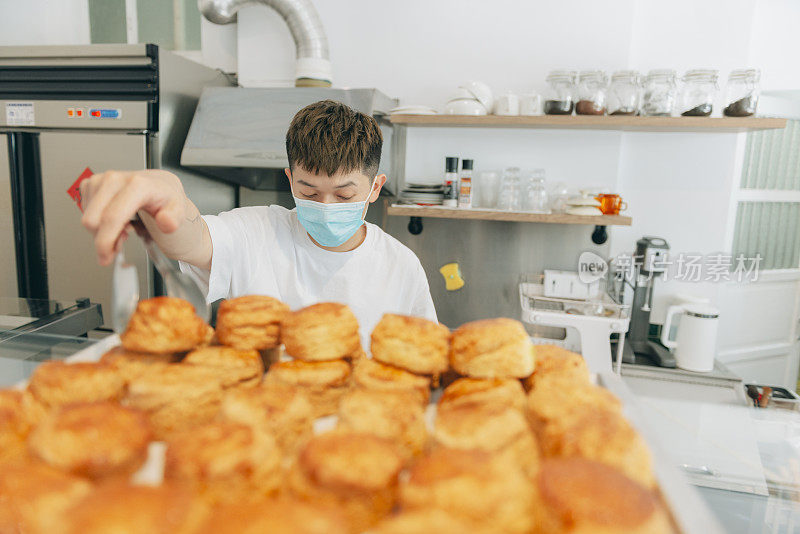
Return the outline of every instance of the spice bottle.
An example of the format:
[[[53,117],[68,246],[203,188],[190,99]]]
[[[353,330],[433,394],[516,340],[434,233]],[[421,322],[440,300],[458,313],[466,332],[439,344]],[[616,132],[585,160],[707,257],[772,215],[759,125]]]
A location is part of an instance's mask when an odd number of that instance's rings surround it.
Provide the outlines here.
[[[680,110],[682,116],[695,116],[706,117],[711,115],[714,97],[717,90],[718,70],[691,70],[686,72],[684,79],[684,84],[681,94],[681,105]]]
[[[677,94],[677,79],[675,71],[670,69],[663,70],[652,70],[647,74],[644,84],[643,115],[652,116],[668,116],[672,115],[675,105]]]
[[[732,71],[729,75],[726,90],[726,106],[723,111],[723,115],[731,117],[743,117],[755,115],[759,96],[759,89],[760,71],[756,69],[738,69]]]
[[[549,87],[544,104],[544,113],[550,115],[571,115],[574,109],[576,87],[576,73],[573,71],[551,71],[546,78]]]
[[[443,200],[443,206],[448,207],[457,207],[458,203],[458,157],[446,157],[446,167],[444,179]]]
[[[472,208],[472,183],[473,159],[464,159],[462,162],[462,168],[459,181],[458,208]]]
[[[641,89],[640,78],[638,72],[634,70],[623,70],[613,72],[608,90],[607,99],[607,113],[610,115],[634,115],[638,112]]]
[[[576,105],[576,113],[580,115],[604,115],[606,111],[606,94],[607,78],[604,72],[600,71],[584,71],[579,74],[578,81],[578,101]]]

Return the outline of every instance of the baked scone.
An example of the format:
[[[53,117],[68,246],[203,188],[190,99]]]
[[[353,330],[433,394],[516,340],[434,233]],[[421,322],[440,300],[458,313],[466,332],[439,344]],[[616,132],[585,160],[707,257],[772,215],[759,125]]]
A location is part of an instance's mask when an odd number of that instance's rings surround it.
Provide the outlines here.
[[[402,466],[402,459],[390,442],[369,434],[331,432],[313,437],[303,448],[288,477],[289,490],[298,498],[311,503],[334,507],[340,510],[346,518],[349,532],[364,532],[390,512],[396,499],[397,478]]]
[[[451,449],[476,450],[484,451],[521,469],[530,476],[536,475],[539,465],[539,449],[534,435],[523,413],[513,406],[471,405],[467,404],[458,406],[440,406],[436,416],[433,438],[438,445]]]
[[[68,508],[91,491],[91,484],[85,480],[57,470],[39,462],[25,462],[21,464],[3,466],[0,470],[0,533],[23,533],[42,534],[61,531],[64,515]]]
[[[75,404],[56,409],[32,432],[28,443],[32,453],[51,466],[76,475],[96,479],[130,476],[143,464],[147,456],[147,446],[151,438],[151,432],[145,416],[141,413],[110,402],[100,402],[87,404]]]
[[[348,306],[337,303],[325,302],[312,305],[287,314],[281,324],[281,339],[289,356],[306,361],[320,361],[333,360],[350,357],[357,353],[361,348],[358,323],[356,317]]]
[[[537,436],[541,451],[544,456],[554,456],[561,448],[561,443],[567,429],[572,421],[588,412],[607,411],[621,413],[621,404],[618,398],[605,389],[592,385],[571,387],[558,380],[543,380],[528,394],[527,413],[531,426]]]
[[[528,376],[534,371],[534,359],[531,340],[520,321],[506,318],[497,318],[474,321],[464,324],[453,332],[450,359],[451,366],[460,374],[475,378],[523,378]]]
[[[220,305],[217,316],[217,336],[220,343],[239,349],[254,349],[259,351],[275,347],[280,344],[280,324],[284,317],[289,311],[289,307],[278,299],[261,295],[250,295],[225,300]]]
[[[525,387],[528,391],[534,388],[537,381],[553,379],[561,380],[571,385],[586,385],[590,383],[590,373],[585,361],[581,355],[554,345],[542,344],[533,346],[536,365],[532,374],[523,381]]]
[[[130,407],[140,410],[146,414],[157,440],[163,440],[173,432],[193,428],[198,425],[211,421],[218,413],[223,394],[221,382],[212,370],[198,366],[180,364],[161,367],[141,375],[130,382],[124,402]]]
[[[407,462],[422,453],[427,441],[427,434],[424,409],[413,396],[403,393],[355,388],[345,395],[339,407],[337,430],[360,433],[370,433],[393,442],[401,454]]]
[[[649,488],[655,488],[656,482],[652,468],[651,457],[648,447],[642,438],[622,415],[614,411],[602,410],[593,410],[573,419],[566,425],[557,445],[552,452],[557,456],[569,457],[576,456],[596,461],[614,467],[633,480]]]
[[[346,534],[348,530],[345,520],[337,510],[308,503],[296,499],[283,497],[270,499],[260,502],[227,504],[216,508],[207,522],[200,530],[198,534]]]
[[[79,403],[114,400],[118,400],[122,396],[124,384],[124,379],[111,365],[100,363],[69,363],[55,360],[43,362],[35,369],[29,381],[28,388],[35,399],[48,409],[74,403]]]
[[[261,382],[264,372],[264,365],[258,351],[250,349],[238,349],[222,346],[209,346],[197,349],[186,355],[182,363],[206,367],[213,371],[220,380],[223,388],[240,387],[252,387],[257,385]]]
[[[312,405],[302,390],[295,386],[273,381],[253,388],[232,390],[224,396],[220,413],[225,420],[250,426],[254,429],[270,432],[285,455],[293,455],[301,444],[312,435],[314,414]]]
[[[364,358],[359,360],[353,367],[353,386],[369,390],[387,391],[401,393],[408,393],[413,395],[422,406],[427,405],[430,399],[431,387],[431,381],[428,377],[417,375],[399,368],[379,362],[373,359]]]
[[[483,406],[513,407],[524,411],[526,403],[526,397],[525,392],[519,380],[498,378],[486,379],[460,378],[449,385],[445,388],[438,402],[438,407],[451,407],[464,405]]]
[[[208,508],[202,501],[196,498],[194,493],[190,488],[168,483],[164,483],[158,487],[117,483],[102,485],[71,507],[65,515],[65,534],[128,534],[155,533],[195,534],[208,515]]]
[[[153,365],[164,365],[178,362],[180,357],[176,354],[156,354],[136,352],[130,351],[121,346],[118,346],[105,353],[101,358],[100,362],[113,366],[122,376],[126,383],[145,372]]]
[[[371,335],[371,352],[374,359],[418,374],[437,375],[447,370],[448,366],[450,330],[443,325],[423,318],[401,315],[385,314],[374,328]]]
[[[140,301],[125,330],[121,336],[122,345],[130,351],[163,354],[185,352],[209,342],[214,332],[196,313],[192,305],[187,301],[173,297],[161,296]]]
[[[482,525],[470,522],[439,509],[434,508],[403,511],[382,521],[371,530],[371,534],[412,534],[455,533],[490,534],[496,531]]]
[[[166,479],[195,485],[205,498],[212,503],[227,502],[237,502],[262,499],[278,492],[281,480],[281,454],[274,439],[268,432],[255,430],[248,426],[230,422],[212,422],[185,431],[173,433],[167,441],[164,475]]]
[[[17,390],[4,389],[0,391],[0,466],[6,463],[17,463],[23,461],[27,454],[25,441],[31,425],[25,413],[24,400],[25,392]]]
[[[540,531],[556,534],[666,534],[672,532],[666,513],[653,493],[609,466],[581,458],[553,458],[544,461],[537,481],[536,514],[540,521]]]
[[[523,534],[530,533],[535,523],[532,514],[533,486],[530,480],[518,469],[505,462],[494,461],[488,453],[476,450],[450,450],[443,448],[436,448],[419,460],[411,469],[407,480],[401,484],[399,501],[402,511],[426,510],[437,509],[452,515],[470,524],[472,528],[458,532],[473,532],[482,529],[492,532]]]
[[[265,376],[265,383],[280,383],[300,388],[312,405],[312,414],[314,418],[335,414],[338,409],[340,400],[349,387],[351,371],[351,366],[347,361],[341,360],[312,362],[296,360],[282,362],[272,365],[269,371]]]

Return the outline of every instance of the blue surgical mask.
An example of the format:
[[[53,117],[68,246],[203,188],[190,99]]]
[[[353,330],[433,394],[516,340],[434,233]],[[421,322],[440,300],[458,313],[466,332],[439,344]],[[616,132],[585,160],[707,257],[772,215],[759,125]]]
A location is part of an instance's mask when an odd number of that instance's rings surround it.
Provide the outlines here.
[[[364,217],[366,213],[365,207],[377,180],[377,175],[372,183],[369,193],[364,201],[337,203],[324,203],[298,198],[293,194],[297,212],[298,220],[315,241],[324,247],[336,247],[341,245],[353,236],[364,223]]]

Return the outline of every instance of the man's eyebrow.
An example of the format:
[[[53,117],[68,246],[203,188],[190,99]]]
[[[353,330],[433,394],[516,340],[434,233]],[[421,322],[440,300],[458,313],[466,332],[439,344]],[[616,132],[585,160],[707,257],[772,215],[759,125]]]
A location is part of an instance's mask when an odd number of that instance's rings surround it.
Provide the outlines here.
[[[341,185],[336,186],[335,189],[339,189],[351,186],[355,186],[356,185],[352,180]]]
[[[298,180],[297,182],[298,184],[313,188],[317,188],[318,187],[314,185],[309,183],[302,180]]]

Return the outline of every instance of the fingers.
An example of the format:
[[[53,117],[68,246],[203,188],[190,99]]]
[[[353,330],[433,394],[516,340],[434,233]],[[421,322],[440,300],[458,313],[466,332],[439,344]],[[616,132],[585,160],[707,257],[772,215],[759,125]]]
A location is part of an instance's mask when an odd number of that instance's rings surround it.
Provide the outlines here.
[[[185,203],[180,199],[173,199],[168,202],[155,213],[152,214],[155,221],[161,231],[165,233],[171,233],[178,229],[183,217],[185,217]]]
[[[109,201],[121,190],[125,183],[125,176],[121,173],[115,173],[114,171],[94,175],[80,184],[82,203],[84,211],[81,220],[82,225],[93,234],[96,233],[100,223],[102,215]]]
[[[134,175],[129,181],[127,186],[120,190],[108,203],[101,217],[100,224],[95,235],[95,245],[101,265],[109,265],[113,259],[115,244],[119,236],[142,205],[146,203],[149,191],[145,184],[137,183],[138,179]]]

